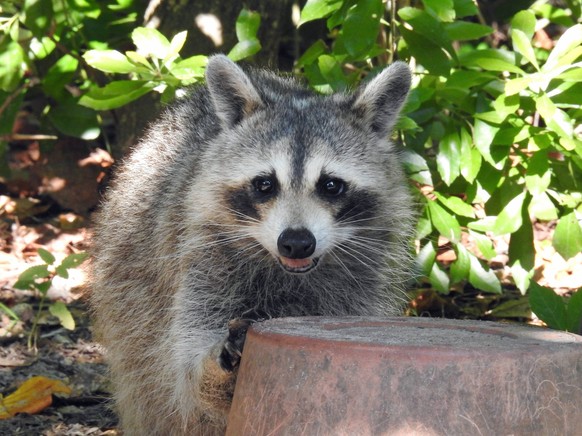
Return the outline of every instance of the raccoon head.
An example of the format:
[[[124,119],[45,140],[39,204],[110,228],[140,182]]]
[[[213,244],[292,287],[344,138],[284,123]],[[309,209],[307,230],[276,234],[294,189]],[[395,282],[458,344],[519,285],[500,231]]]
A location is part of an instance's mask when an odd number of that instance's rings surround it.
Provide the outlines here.
[[[305,273],[317,267],[321,260],[328,257],[342,264],[342,258],[362,255],[362,250],[346,247],[346,241],[355,241],[355,234],[360,235],[355,244],[359,247],[366,245],[364,233],[380,227],[379,220],[397,227],[406,199],[399,169],[387,167],[396,164],[388,137],[408,93],[411,79],[408,66],[396,62],[351,94],[338,94],[326,97],[309,92],[294,82],[262,72],[247,75],[241,68],[222,55],[211,57],[207,69],[206,78],[210,97],[223,131],[208,149],[207,164],[202,163],[206,182],[213,177],[214,197],[219,199],[215,209],[224,211],[207,219],[218,221],[222,227],[222,239],[238,246],[241,253],[268,253],[289,273]],[[368,235],[371,245],[385,243],[384,251],[390,248],[385,229],[376,235]],[[392,219],[386,217],[392,204],[395,210]],[[220,177],[216,174],[220,166]]]

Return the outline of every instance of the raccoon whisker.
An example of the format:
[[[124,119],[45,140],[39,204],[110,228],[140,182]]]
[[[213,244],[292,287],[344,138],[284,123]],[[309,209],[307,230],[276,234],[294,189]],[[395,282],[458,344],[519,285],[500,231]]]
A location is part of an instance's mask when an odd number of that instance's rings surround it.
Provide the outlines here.
[[[239,222],[242,223],[246,222],[244,221],[237,220],[237,224],[216,223],[214,223],[208,226],[209,227],[214,227],[218,228],[222,227],[231,228],[244,228],[247,227],[242,224],[239,224]]]
[[[357,219],[353,219],[369,211],[363,211],[353,216],[345,216],[348,213],[344,214],[344,218],[340,217],[337,222],[341,224],[344,223],[349,223],[347,224],[369,221],[377,221],[383,218],[389,218],[395,216],[390,213],[384,214],[380,214],[369,217]]]
[[[371,244],[373,246],[381,247],[385,247],[386,245],[390,245],[391,241],[387,241],[383,239],[367,237],[356,234],[351,237],[350,236],[350,241],[356,241],[367,244]]]
[[[230,208],[226,207],[225,209],[231,212],[237,216],[238,217],[243,218],[248,222],[260,223],[260,220],[258,219],[245,214],[237,210]]]
[[[345,248],[346,247],[352,248],[352,250],[360,252],[365,250],[366,251],[381,257],[386,257],[386,246],[384,245],[375,247],[370,245],[370,243],[359,242],[354,240],[352,240],[343,244]],[[375,261],[379,264],[381,262]],[[363,253],[360,254],[364,255]]]
[[[343,214],[341,217],[339,217],[337,221],[340,223],[343,222],[348,222],[357,217],[363,214],[369,212],[366,210],[362,211],[350,217],[350,213],[358,206],[354,206]]]
[[[184,244],[184,248],[191,250],[198,249],[206,249],[226,245],[233,242],[248,240],[253,240],[252,236],[238,233],[239,234],[234,234],[224,238],[208,241],[201,243],[196,244],[194,243],[188,243]]]
[[[382,251],[386,255],[385,248],[396,247],[400,247],[403,243],[408,242],[408,238],[401,238],[395,237],[396,240],[389,240],[373,238],[363,236],[359,235],[355,235],[350,238],[350,242],[358,242],[365,248],[375,248]]]
[[[231,258],[235,259],[242,254],[251,250],[255,250],[257,248],[262,248],[262,245],[257,242],[253,244],[250,244],[243,249],[241,250],[237,250],[237,252]],[[249,260],[257,256],[263,250],[259,250],[259,251],[252,254],[248,259]]]
[[[346,272],[354,281],[356,284],[357,282],[357,280],[349,269],[337,254],[334,253],[333,250],[330,253],[331,255]]]
[[[363,250],[359,247],[348,244],[343,244],[342,246],[345,250],[349,251],[357,256],[360,260],[363,263],[375,268],[382,265],[383,263],[381,259],[377,259],[365,254]],[[362,259],[366,260],[368,262],[363,262]]]
[[[387,227],[383,227],[361,226],[347,226],[345,225],[340,227],[345,230],[350,230],[355,232],[360,231],[370,231],[379,232],[390,233],[391,229]]]
[[[350,251],[346,246],[342,244],[338,244],[335,248],[336,249],[351,257],[361,264],[362,265],[371,270],[375,272],[376,270],[375,266],[376,262],[374,262],[371,264],[365,262],[359,257],[356,254],[360,254],[359,252],[355,251],[355,255],[353,252],[354,250]]]

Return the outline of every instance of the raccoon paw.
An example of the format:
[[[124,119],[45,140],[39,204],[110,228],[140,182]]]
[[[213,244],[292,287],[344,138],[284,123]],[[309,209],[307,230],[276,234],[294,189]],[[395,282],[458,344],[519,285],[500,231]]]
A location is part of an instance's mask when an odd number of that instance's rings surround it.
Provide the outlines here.
[[[248,328],[254,323],[263,321],[271,317],[257,310],[252,310],[244,313],[240,318],[235,318],[228,322],[228,334],[222,345],[222,349],[217,359],[220,367],[227,372],[233,372],[240,362]]]

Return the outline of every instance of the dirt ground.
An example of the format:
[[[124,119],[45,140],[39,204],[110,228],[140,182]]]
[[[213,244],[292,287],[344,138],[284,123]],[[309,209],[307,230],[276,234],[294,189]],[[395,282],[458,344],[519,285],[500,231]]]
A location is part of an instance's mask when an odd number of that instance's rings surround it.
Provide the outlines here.
[[[0,421],[0,435],[44,435],[48,436],[59,435],[79,436],[84,435],[116,435],[117,418],[110,407],[107,379],[102,350],[99,345],[92,341],[87,319],[83,306],[75,303],[71,309],[79,323],[72,332],[58,326],[43,327],[36,354],[27,348],[25,337],[3,339],[0,348],[0,390],[5,396],[13,391],[15,387],[33,376],[39,375],[64,382],[73,392],[67,397],[55,395],[51,406],[36,414],[20,414],[10,419]]]
[[[52,436],[57,435],[79,436],[84,435],[116,435],[117,418],[112,411],[102,348],[92,340],[90,323],[83,297],[86,279],[83,268],[71,269],[68,279],[55,278],[48,292],[48,301],[65,301],[75,321],[74,331],[63,328],[57,319],[44,310],[38,318],[39,333],[36,350],[28,348],[29,335],[39,306],[39,297],[35,292],[16,290],[13,286],[21,272],[32,265],[43,263],[36,254],[38,248],[45,248],[57,258],[57,262],[69,254],[86,250],[87,232],[83,225],[67,230],[63,230],[62,220],[67,218],[60,217],[43,223],[24,225],[16,221],[8,225],[0,221],[0,302],[15,311],[20,321],[14,321],[0,307],[0,394],[5,398],[12,393],[25,381],[34,376],[41,376],[61,381],[72,390],[70,395],[54,394],[52,406],[34,414],[19,414],[12,418],[0,421],[0,435]]]

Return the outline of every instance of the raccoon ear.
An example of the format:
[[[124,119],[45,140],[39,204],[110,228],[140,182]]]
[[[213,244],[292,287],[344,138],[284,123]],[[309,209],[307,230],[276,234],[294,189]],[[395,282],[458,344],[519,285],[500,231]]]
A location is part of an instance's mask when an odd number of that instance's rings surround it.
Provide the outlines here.
[[[252,113],[262,105],[262,100],[245,72],[235,63],[223,55],[213,55],[209,60],[206,69],[206,82],[209,89],[211,98],[218,116],[226,127],[231,127],[237,124]]]
[[[359,117],[362,117],[369,127],[381,137],[385,137],[390,133],[396,122],[400,111],[407,97],[411,84],[411,73],[409,68],[404,62],[395,62],[375,77],[368,83],[361,86],[357,92],[355,101],[352,107]]]

